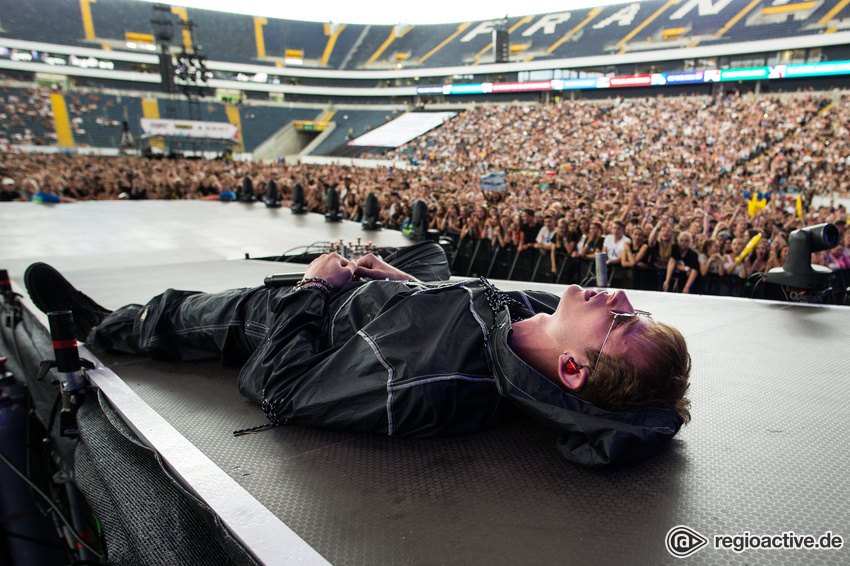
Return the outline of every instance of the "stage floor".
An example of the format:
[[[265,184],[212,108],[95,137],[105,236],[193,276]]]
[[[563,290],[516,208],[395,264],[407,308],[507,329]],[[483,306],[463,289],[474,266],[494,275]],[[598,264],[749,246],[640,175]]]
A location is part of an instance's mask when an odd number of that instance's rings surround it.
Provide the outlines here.
[[[679,562],[665,548],[665,535],[674,527],[684,524],[710,540],[687,561],[696,564],[756,563],[847,564],[849,549],[735,550],[713,548],[714,538],[723,535],[835,535],[850,538],[850,481],[846,472],[850,407],[849,308],[630,291],[632,304],[681,329],[689,343],[694,365],[691,390],[693,420],[662,453],[637,465],[593,471],[566,463],[554,449],[555,434],[523,419],[489,432],[445,439],[409,440],[287,426],[236,438],[231,432],[266,422],[259,408],[238,395],[235,370],[213,363],[181,364],[97,354],[102,366],[91,376],[136,431],[161,453],[178,477],[209,502],[235,535],[265,564],[284,564],[296,557],[301,563],[364,564],[654,564]],[[27,204],[0,205],[0,217],[8,235],[0,243],[2,264],[20,291],[24,268],[32,261],[48,261],[63,271],[70,281],[109,308],[145,300],[168,287],[209,291],[260,284],[268,273],[303,270],[303,266],[243,260],[246,252],[252,257],[276,255],[294,246],[363,235],[357,224],[328,225],[320,216],[297,217],[255,205],[190,202],[125,202],[43,206]],[[406,243],[398,232],[368,233],[380,246]],[[495,282],[502,289],[538,288],[560,293],[564,287],[512,282]]]

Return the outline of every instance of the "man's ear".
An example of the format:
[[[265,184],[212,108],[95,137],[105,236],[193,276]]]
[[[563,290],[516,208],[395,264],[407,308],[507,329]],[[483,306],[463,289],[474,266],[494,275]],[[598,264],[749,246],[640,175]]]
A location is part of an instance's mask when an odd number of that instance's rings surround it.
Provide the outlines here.
[[[559,357],[558,364],[558,377],[563,385],[569,389],[575,391],[581,389],[590,373],[588,368],[575,360],[574,356],[567,352],[563,352]]]

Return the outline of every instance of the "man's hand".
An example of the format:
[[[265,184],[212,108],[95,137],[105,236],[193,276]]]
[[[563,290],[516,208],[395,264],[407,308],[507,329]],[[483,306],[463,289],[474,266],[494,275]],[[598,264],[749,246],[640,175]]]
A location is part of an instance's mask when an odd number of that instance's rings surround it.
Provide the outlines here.
[[[330,283],[334,288],[338,288],[352,279],[357,268],[357,262],[347,260],[335,252],[321,255],[310,263],[305,272],[304,278],[319,278],[324,279]]]
[[[358,260],[355,275],[359,277],[363,277],[376,280],[415,280],[417,279],[400,270],[384,262],[382,258],[371,253],[369,253]]]

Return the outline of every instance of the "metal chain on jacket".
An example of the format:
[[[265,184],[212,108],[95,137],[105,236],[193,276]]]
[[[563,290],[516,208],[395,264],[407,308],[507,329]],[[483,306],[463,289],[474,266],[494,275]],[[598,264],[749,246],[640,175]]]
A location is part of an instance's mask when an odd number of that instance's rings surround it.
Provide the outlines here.
[[[497,317],[502,308],[508,307],[511,317],[511,323],[514,323],[525,318],[516,312],[516,308],[510,307],[518,307],[527,311],[527,306],[501,291],[491,284],[485,277],[481,276],[480,281],[485,288],[485,293],[489,306]]]
[[[282,425],[289,424],[289,419],[280,419],[275,416],[274,415],[271,404],[265,399],[262,404],[262,409],[265,415],[269,420],[271,422],[261,425],[239,430],[233,432],[233,436],[240,436],[245,434],[249,434],[262,431]]]

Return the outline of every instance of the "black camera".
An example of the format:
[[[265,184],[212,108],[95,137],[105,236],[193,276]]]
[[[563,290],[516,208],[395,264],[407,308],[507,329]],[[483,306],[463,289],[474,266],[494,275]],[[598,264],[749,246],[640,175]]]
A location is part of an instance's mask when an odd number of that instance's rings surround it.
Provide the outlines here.
[[[789,237],[789,252],[783,267],[771,269],[767,275],[767,282],[798,289],[809,290],[822,290],[829,287],[829,281],[832,271],[825,267],[811,264],[811,253],[826,250],[833,248],[838,244],[840,235],[836,226],[829,222],[792,231]]]

